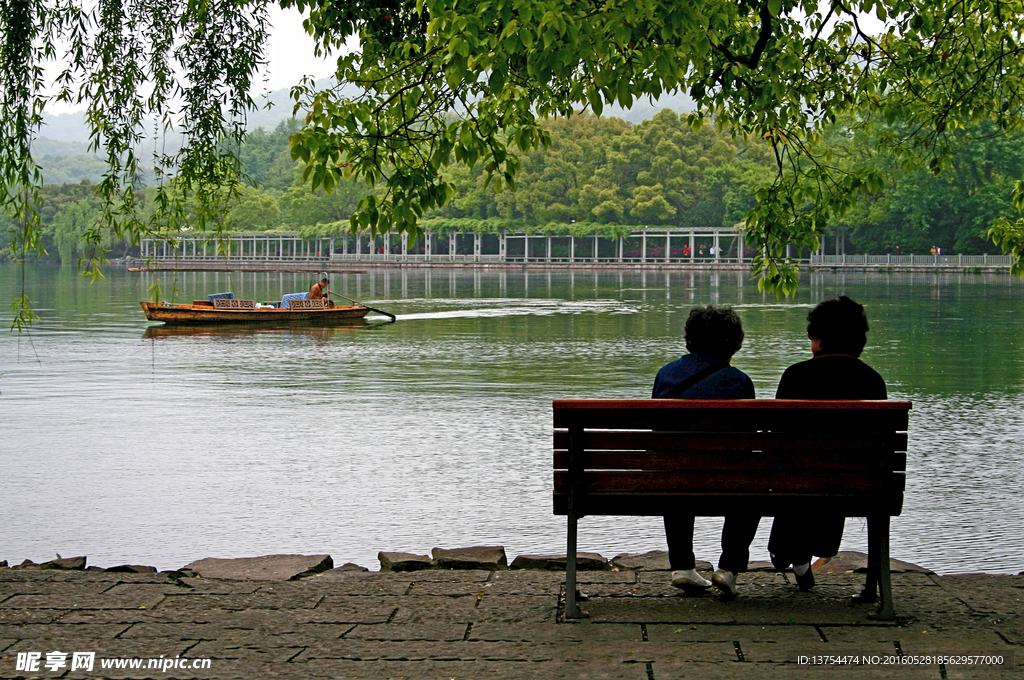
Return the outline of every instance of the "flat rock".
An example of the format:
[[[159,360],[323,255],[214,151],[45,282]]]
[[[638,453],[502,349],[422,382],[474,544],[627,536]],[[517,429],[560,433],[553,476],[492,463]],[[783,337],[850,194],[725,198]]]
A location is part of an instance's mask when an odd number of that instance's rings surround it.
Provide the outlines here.
[[[432,549],[432,555],[439,569],[473,569],[490,570],[507,569],[508,565],[505,551],[503,546],[480,546],[466,548],[446,549],[436,548]]]
[[[643,553],[625,553],[617,555],[611,559],[611,564],[616,567],[623,570],[644,571],[666,571],[670,570],[670,565],[667,551],[656,550]]]
[[[347,562],[339,567],[337,567],[333,570],[338,571],[351,571],[368,572],[369,569],[356,564],[351,562]]]
[[[842,551],[832,558],[820,558],[812,564],[812,570],[817,573],[828,574],[857,573],[867,573],[868,556],[864,553],[855,551]],[[934,572],[929,569],[897,559],[890,559],[890,573],[916,572],[929,574]]]
[[[39,566],[43,569],[56,569],[85,570],[87,558],[83,556],[68,558],[60,558],[43,563]]]
[[[218,558],[206,558],[192,562],[178,571],[193,572],[200,577],[233,580],[284,581],[297,579],[333,568],[333,561],[329,555],[286,555],[278,554],[247,558],[224,559]]]
[[[566,571],[567,555],[520,555],[515,558],[510,566],[511,569],[532,569],[554,571]],[[611,566],[605,558],[599,554],[595,553],[578,552],[576,558],[578,571],[591,571],[610,570]]]
[[[0,568],[8,568],[8,563],[6,560],[2,560],[1,562],[0,560]]]
[[[402,572],[415,571],[434,568],[435,565],[429,556],[400,552],[379,552],[378,557],[381,567],[381,572]]]
[[[41,565],[35,563],[28,559],[22,561],[24,562],[10,568],[20,570],[37,570],[42,569]]]
[[[105,569],[106,572],[119,573],[156,573],[157,569],[151,566],[135,565],[120,565],[118,566],[112,567]]]
[[[671,569],[667,551],[656,550],[643,553],[626,553],[618,555],[611,559],[610,564],[620,570],[639,571],[670,571]],[[695,562],[695,569],[699,571],[713,571],[714,569],[710,562],[699,560]]]

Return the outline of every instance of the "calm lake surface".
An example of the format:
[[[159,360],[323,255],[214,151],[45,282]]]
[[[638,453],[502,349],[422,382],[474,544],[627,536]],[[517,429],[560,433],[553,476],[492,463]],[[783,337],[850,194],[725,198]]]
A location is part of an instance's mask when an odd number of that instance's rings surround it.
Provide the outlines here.
[[[784,367],[810,357],[805,331],[807,311],[819,300],[845,293],[866,304],[872,329],[863,358],[887,379],[891,397],[913,400],[905,513],[893,521],[893,555],[944,572],[1016,572],[1024,570],[1024,285],[1005,274],[818,274],[805,276],[794,300],[764,297],[743,273],[577,272],[370,270],[365,274],[334,275],[331,288],[400,315],[396,324],[337,329],[244,331],[185,335],[152,335],[139,306],[155,276],[110,268],[106,280],[91,284],[69,269],[30,267],[23,283],[41,318],[27,336],[9,332],[8,301],[22,289],[20,269],[0,264],[0,418],[0,495],[5,507],[0,525],[0,558],[13,562],[86,554],[98,566],[132,563],[175,569],[194,559],[282,553],[331,553],[336,564],[352,561],[376,569],[379,549],[428,553],[431,548],[502,544],[509,554],[565,552],[565,519],[551,514],[551,398],[647,398],[657,368],[684,352],[682,325],[693,303],[732,304],[743,317],[747,339],[733,363],[752,377],[759,397],[772,397]],[[162,299],[188,300],[227,289],[244,298],[279,299],[282,293],[308,290],[312,275],[287,273],[161,275]],[[661,519],[614,517],[582,519],[579,548],[606,555],[665,548]],[[721,518],[697,518],[697,557],[717,562]],[[864,521],[848,521],[843,549],[866,550]],[[763,560],[770,520],[764,518],[751,557]]]

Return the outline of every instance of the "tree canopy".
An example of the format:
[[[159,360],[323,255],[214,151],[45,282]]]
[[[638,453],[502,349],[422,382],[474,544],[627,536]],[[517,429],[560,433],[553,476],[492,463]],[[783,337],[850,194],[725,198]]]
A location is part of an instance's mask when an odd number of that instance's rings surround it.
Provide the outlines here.
[[[303,127],[291,137],[291,154],[304,162],[303,179],[329,192],[349,178],[374,186],[350,218],[354,227],[417,231],[419,217],[454,198],[450,166],[483,167],[486,184],[496,190],[514,186],[526,153],[553,140],[541,121],[552,116],[571,117],[586,109],[600,115],[609,102],[628,107],[638,99],[684,90],[698,106],[685,122],[694,129],[710,123],[742,144],[764,139],[774,164],[745,214],[748,238],[763,249],[753,269],[763,287],[784,295],[796,288],[796,270],[784,257],[786,243],[814,248],[829,225],[884,187],[886,166],[873,158],[838,164],[823,135],[839,121],[892,163],[940,172],[953,167],[953,157],[983,122],[999,135],[1022,129],[1024,0],[738,0],[278,0],[308,13],[305,26],[323,51],[337,53],[338,88],[320,89],[307,80],[294,88],[296,106],[307,112]],[[108,170],[97,186],[101,216],[86,234],[86,269],[100,262],[108,235],[133,239],[171,226],[207,230],[227,229],[245,177],[240,147],[266,40],[268,0],[97,0],[3,0],[0,4],[0,176],[3,208],[16,226],[9,247],[23,254],[40,246],[39,172],[30,147],[46,97],[42,66],[49,59],[67,59],[56,97],[86,105],[95,149],[103,151]],[[687,166],[677,171],[674,159],[640,183],[628,209],[652,218],[668,215],[687,199]],[[185,141],[180,150],[144,160],[135,151],[146,117],[181,130]],[[992,237],[1020,260],[1024,255],[1024,222],[1004,214],[992,226]],[[150,209],[137,205],[137,180],[151,166],[160,180]],[[589,199],[611,216],[624,207],[595,187]],[[1015,205],[1024,210],[1024,184],[1016,184]],[[659,158],[673,159],[671,148],[653,148]],[[19,319],[28,312],[26,299],[14,307]]]

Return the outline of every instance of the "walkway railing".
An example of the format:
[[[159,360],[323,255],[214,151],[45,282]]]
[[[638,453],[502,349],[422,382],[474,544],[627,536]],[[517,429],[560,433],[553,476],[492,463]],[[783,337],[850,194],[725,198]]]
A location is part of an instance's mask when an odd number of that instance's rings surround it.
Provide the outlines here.
[[[961,255],[812,255],[809,261],[809,265],[838,266],[943,266],[966,267],[1009,267],[1013,262],[1013,255]]]

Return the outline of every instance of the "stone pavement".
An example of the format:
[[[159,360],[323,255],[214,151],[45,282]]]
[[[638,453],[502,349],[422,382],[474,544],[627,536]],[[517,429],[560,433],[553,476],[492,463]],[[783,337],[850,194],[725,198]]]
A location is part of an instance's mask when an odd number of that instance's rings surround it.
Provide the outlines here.
[[[755,572],[740,576],[741,596],[726,602],[714,595],[686,596],[670,585],[667,571],[580,572],[591,619],[575,623],[559,620],[565,573],[538,571],[424,571],[405,573],[358,572],[336,569],[295,581],[229,581],[162,574],[0,570],[0,678],[397,678],[425,679],[474,678],[625,678],[633,680],[742,677],[761,678],[1024,678],[1024,576],[893,574],[897,623],[869,621],[870,605],[853,605],[848,599],[864,581],[859,574],[821,574],[813,592],[798,592],[791,575]],[[208,660],[209,668],[156,670],[100,667],[113,658]],[[912,665],[906,662],[932,655],[995,655],[1003,658],[1003,665],[961,665],[958,659]],[[38,671],[16,671],[18,652],[41,652]],[[93,671],[70,670],[73,652],[96,652]],[[45,667],[48,652],[67,652],[67,664],[54,671]],[[800,663],[801,658],[851,662],[827,664]]]

